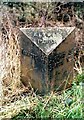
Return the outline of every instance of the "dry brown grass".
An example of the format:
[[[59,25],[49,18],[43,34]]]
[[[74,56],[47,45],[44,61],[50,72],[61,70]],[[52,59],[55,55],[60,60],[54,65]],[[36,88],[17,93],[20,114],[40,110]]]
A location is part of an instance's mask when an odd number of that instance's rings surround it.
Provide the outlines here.
[[[19,36],[18,32],[19,34],[18,29],[20,26],[19,22],[17,20],[16,13],[19,14],[21,14],[21,10],[18,10],[14,9],[12,14],[11,12],[12,10],[8,7],[3,5],[1,9],[2,17],[1,27],[0,36],[1,36],[0,39],[0,47],[1,45],[0,50],[1,54],[0,55],[1,55],[0,60],[1,70],[0,74],[1,72],[1,80],[3,80],[3,91],[5,95],[10,93],[10,94],[14,92],[16,93],[16,91],[20,90],[22,84],[20,80],[20,55]],[[78,41],[81,41],[82,43],[82,30],[77,29],[76,32],[76,43],[79,44]],[[51,12],[52,5],[47,6],[49,10],[49,15]],[[14,19],[17,23],[17,26],[14,26]],[[40,10],[41,5],[37,5],[37,9],[38,7]],[[25,24],[24,23],[23,27],[29,26]],[[70,23],[73,22],[73,26],[74,24],[74,20],[73,20],[71,21],[70,22]],[[77,67],[75,64],[75,68],[77,71]],[[60,22],[59,25],[64,24]],[[51,24],[54,21],[50,21]],[[81,66],[80,68],[80,72],[82,72],[81,70]],[[74,12],[72,9],[73,13],[74,15]],[[58,24],[57,22],[55,25]],[[68,22],[67,25],[65,26],[68,26]],[[45,4],[44,7],[45,9]],[[31,13],[31,10],[30,11]],[[75,20],[75,17],[74,18]]]
[[[0,88],[2,87],[3,96],[2,101],[6,100],[4,96],[9,97],[11,95],[15,94],[21,90],[21,86],[23,88],[22,84],[20,80],[20,52],[19,39],[19,35],[18,28],[14,26],[13,26],[12,22],[13,16],[10,15],[7,7],[3,6],[2,10],[1,8],[2,18],[1,26],[0,37],[0,64],[1,68],[0,75],[1,73],[0,78],[1,85],[0,83]]]

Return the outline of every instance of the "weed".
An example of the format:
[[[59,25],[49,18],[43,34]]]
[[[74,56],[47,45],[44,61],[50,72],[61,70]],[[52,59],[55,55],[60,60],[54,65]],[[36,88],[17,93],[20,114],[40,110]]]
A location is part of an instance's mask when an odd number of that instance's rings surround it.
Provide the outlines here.
[[[49,95],[45,95],[44,97],[40,97],[40,100],[38,96],[37,95],[38,99],[37,104],[30,110],[26,112],[25,110],[22,111],[25,111],[25,115],[24,112],[20,112],[18,115],[13,118],[13,120],[18,117],[21,118],[21,117],[26,118],[40,118],[44,119],[45,118],[58,118],[63,119],[65,118],[70,119],[68,118],[73,119],[77,118],[82,119],[83,115],[83,110],[82,95],[82,86],[79,84],[78,86],[74,81],[72,87],[73,88],[63,91],[61,95],[60,95],[57,93],[52,93]]]

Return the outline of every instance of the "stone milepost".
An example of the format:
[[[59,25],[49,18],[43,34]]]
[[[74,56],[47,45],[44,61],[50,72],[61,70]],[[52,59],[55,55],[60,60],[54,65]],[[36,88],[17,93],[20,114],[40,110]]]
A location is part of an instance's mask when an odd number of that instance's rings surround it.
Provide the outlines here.
[[[75,28],[73,27],[48,27],[46,28],[20,28],[21,38],[20,42],[21,54],[21,59],[20,57],[21,63],[21,80],[24,84],[25,86],[29,86],[29,83],[31,83],[32,87],[39,93],[44,94],[52,90],[59,90],[63,89],[71,85],[73,74],[73,66],[74,62],[73,57],[73,52],[75,44]]]

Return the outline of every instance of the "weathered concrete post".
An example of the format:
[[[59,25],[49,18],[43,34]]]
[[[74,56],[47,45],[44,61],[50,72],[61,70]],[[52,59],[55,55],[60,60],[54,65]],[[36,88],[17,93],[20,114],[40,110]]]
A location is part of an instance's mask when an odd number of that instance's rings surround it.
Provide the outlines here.
[[[40,93],[46,93],[51,90],[58,89],[63,89],[65,85],[66,86],[70,84],[68,83],[71,83],[73,74],[73,51],[75,43],[74,40],[75,37],[74,30],[76,28],[72,27],[48,27],[46,28],[22,28],[20,29],[21,33],[21,39],[20,43],[21,49],[21,79],[25,86],[28,86],[29,83],[31,83],[32,87]]]

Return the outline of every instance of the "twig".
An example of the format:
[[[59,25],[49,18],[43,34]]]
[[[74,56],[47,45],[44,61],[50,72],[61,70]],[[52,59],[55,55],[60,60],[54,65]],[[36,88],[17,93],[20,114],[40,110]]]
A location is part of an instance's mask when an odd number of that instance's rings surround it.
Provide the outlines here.
[[[53,92],[51,92],[51,94],[49,98],[46,102],[46,103],[43,108],[44,110],[45,108],[49,102],[53,95]]]

